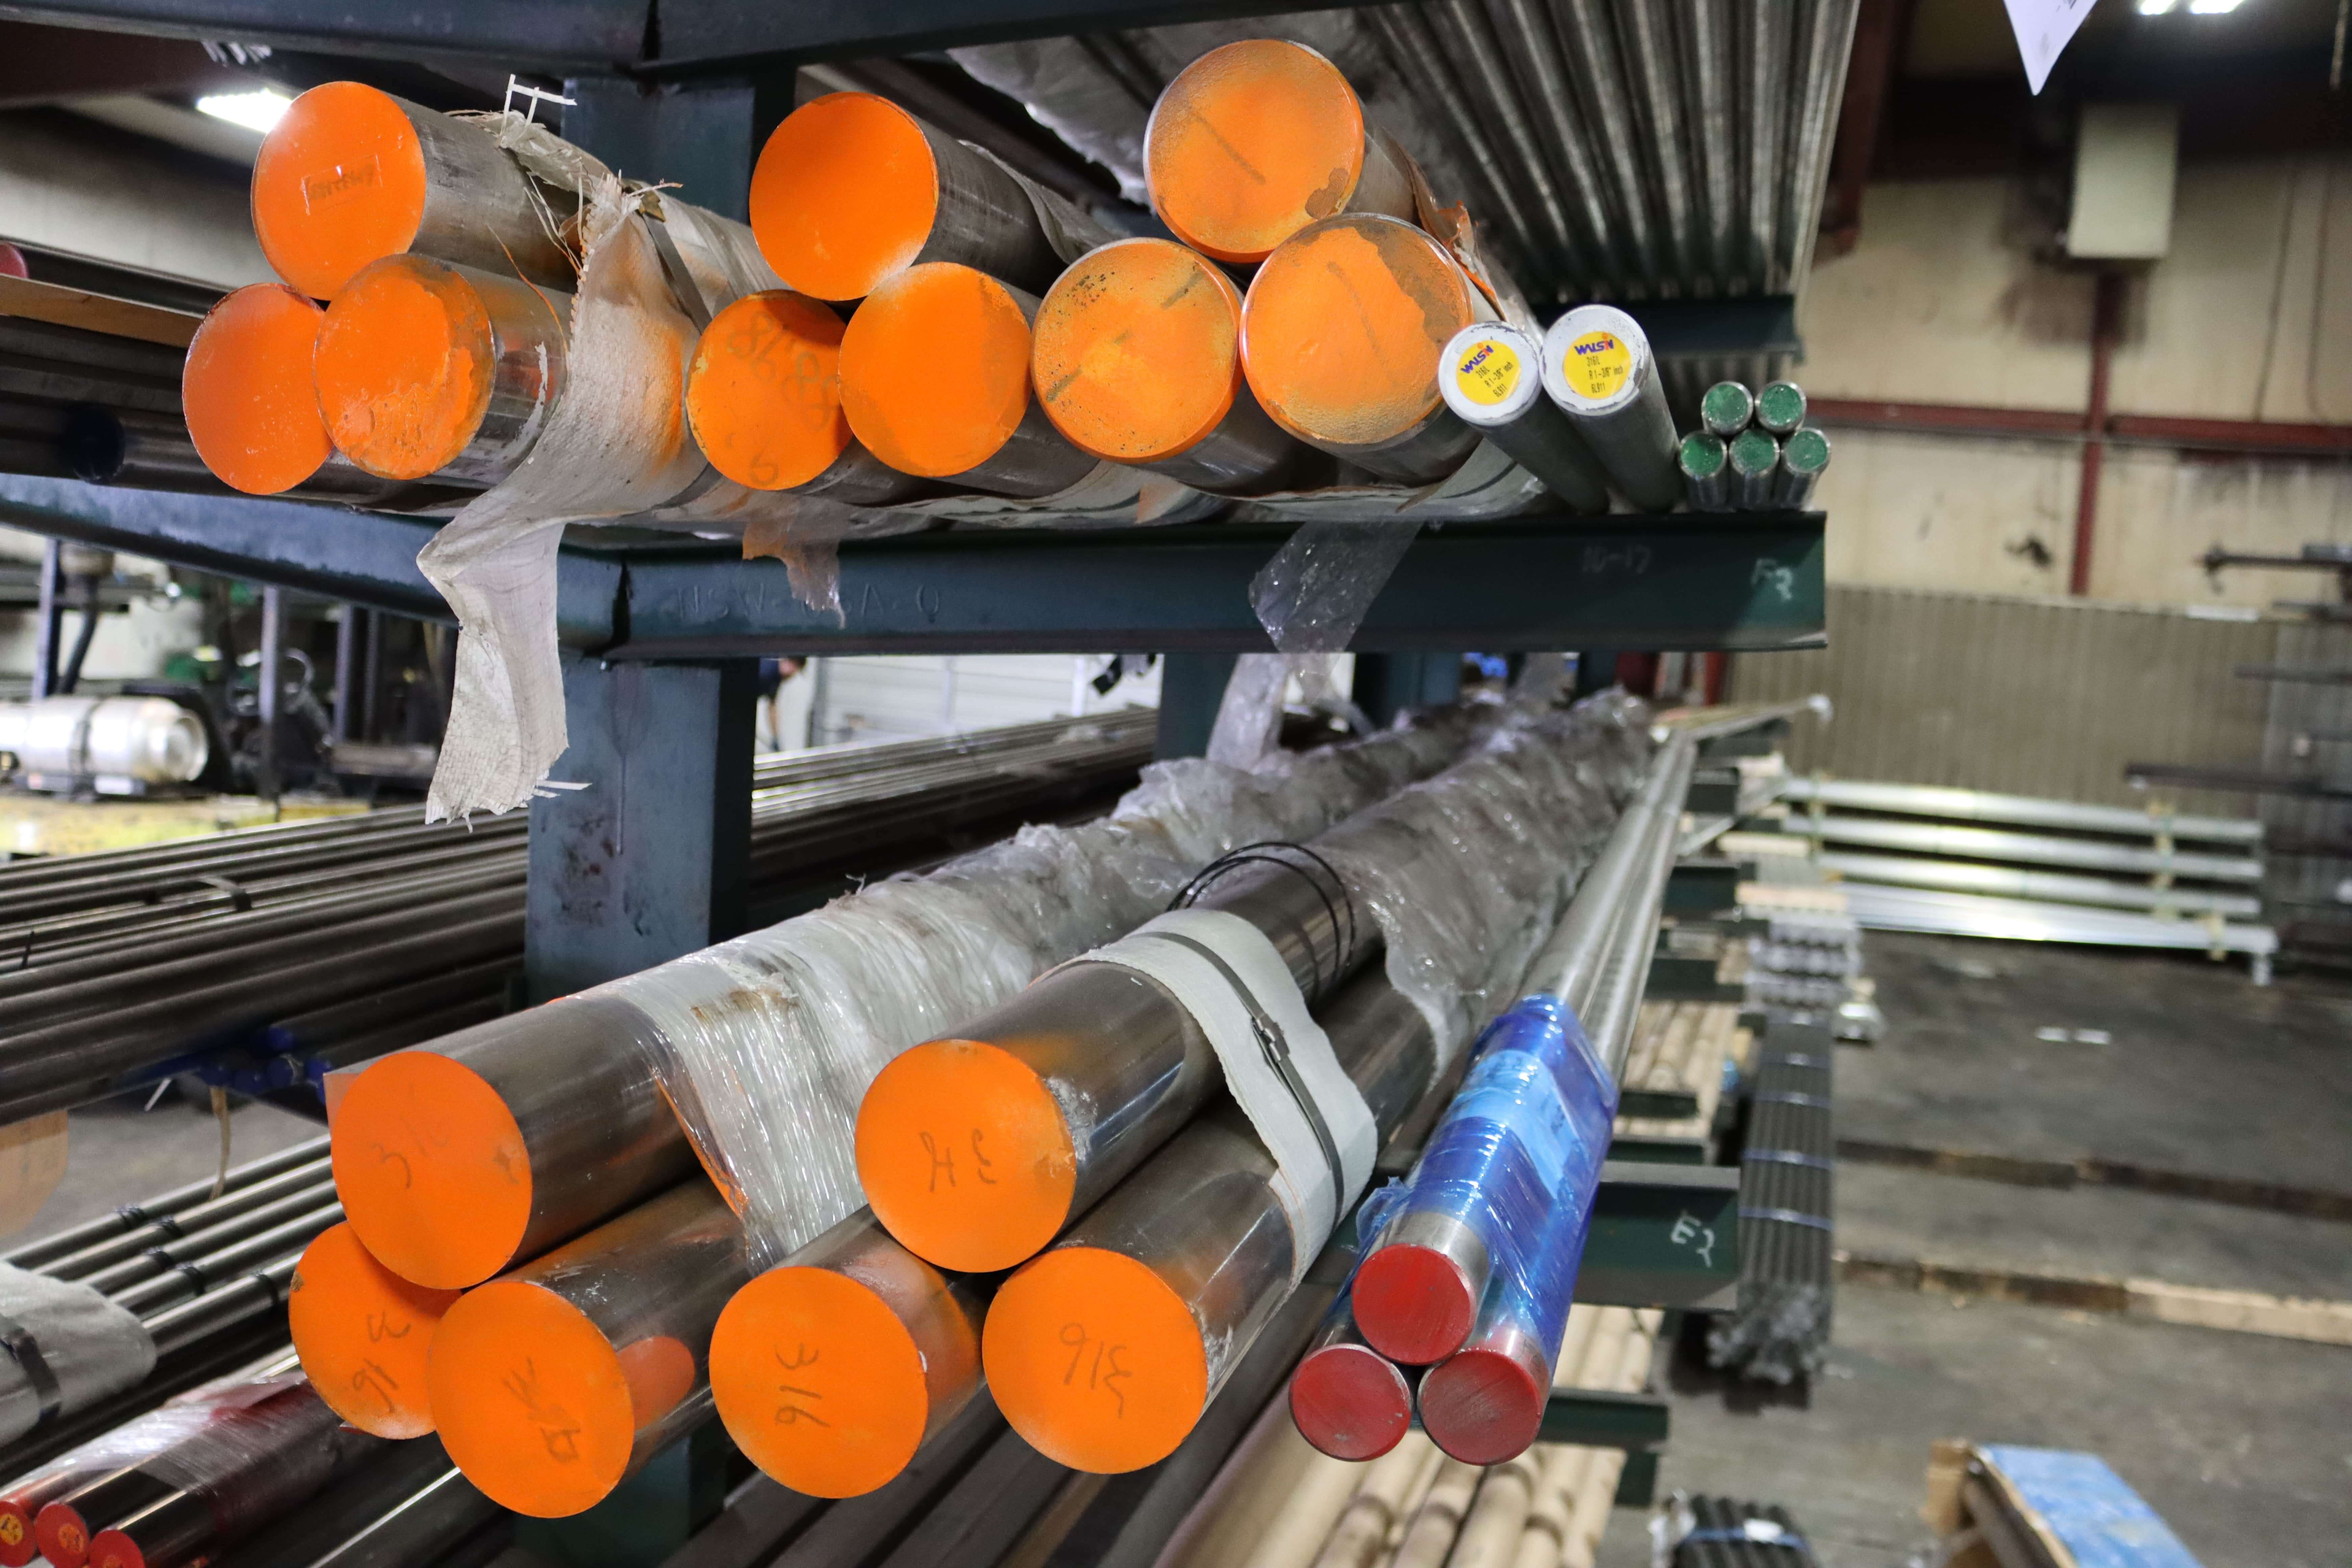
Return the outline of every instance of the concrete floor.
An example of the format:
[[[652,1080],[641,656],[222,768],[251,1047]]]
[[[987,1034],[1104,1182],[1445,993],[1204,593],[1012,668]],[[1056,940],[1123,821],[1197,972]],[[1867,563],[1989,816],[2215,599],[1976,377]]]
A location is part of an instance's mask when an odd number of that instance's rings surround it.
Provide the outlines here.
[[[0,1251],[24,1245],[112,1210],[215,1173],[221,1155],[218,1125],[208,1105],[194,1106],[173,1089],[152,1111],[143,1111],[144,1095],[128,1095],[68,1114],[68,1166],[55,1191],[28,1225],[0,1241]],[[231,1113],[231,1163],[241,1163],[324,1134],[324,1124],[257,1101],[237,1101]]]
[[[2095,1450],[2164,1516],[2207,1568],[2341,1568],[2352,1553],[2352,1349],[2063,1310],[1847,1285],[1841,1291],[1827,1373],[1795,1398],[1727,1386],[1689,1354],[1661,1353],[1660,1378],[1675,1407],[1660,1486],[1782,1501],[1807,1529],[1825,1568],[1897,1568],[1930,1544],[1917,1514],[1930,1442],[1942,1436]],[[1865,950],[1889,1028],[1876,1047],[1840,1049],[1836,1112],[1842,1136],[2046,1159],[2092,1156],[2352,1193],[2352,985],[2306,977],[2253,988],[2241,963],[1954,939],[1873,935]],[[1857,1250],[2047,1272],[2126,1277],[2352,1300],[2352,1225],[2106,1188],[2045,1190],[1848,1163],[1838,1173],[1839,1244]],[[1599,1568],[1639,1568],[1648,1563],[1643,1512],[1621,1509],[1601,1545]],[[2044,1044],[2034,1031],[2047,1026],[2108,1030],[2111,1045]]]

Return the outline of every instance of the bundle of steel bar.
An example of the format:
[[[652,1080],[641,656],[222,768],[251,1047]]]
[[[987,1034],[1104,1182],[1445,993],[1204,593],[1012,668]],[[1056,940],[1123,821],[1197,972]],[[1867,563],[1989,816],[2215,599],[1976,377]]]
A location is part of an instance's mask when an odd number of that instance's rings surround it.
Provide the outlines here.
[[[692,1161],[671,1104],[695,1126],[705,1161],[758,1227],[790,1234],[779,1257],[840,1220],[856,1204],[846,1149],[849,1110],[880,1062],[933,1030],[933,1008],[976,1015],[1049,966],[1142,918],[1203,860],[1258,837],[1297,837],[1439,765],[1457,750],[1473,716],[1462,710],[1424,725],[1294,758],[1255,776],[1198,762],[1177,763],[1108,817],[1076,829],[1044,831],[971,855],[914,880],[887,883],[720,948],[380,1063],[355,1079],[337,1120],[337,1171],[357,1229],[375,1256],[407,1279],[445,1289],[473,1285],[676,1182]],[[796,1140],[761,1150],[766,1110],[744,1097],[771,1089],[777,1119],[839,1116],[841,1178],[820,1184],[803,1164],[814,1151]],[[740,1056],[675,1057],[655,1016],[670,1020],[677,986],[718,1018],[742,1017],[742,1030],[707,1047],[740,1049]],[[379,1180],[357,1127],[403,1152],[411,1180]],[[414,1110],[429,1112],[453,1135],[425,1148],[396,1133]],[[732,1111],[747,1119],[740,1138],[710,1139],[708,1123]],[[895,922],[919,910],[924,926],[902,933]],[[838,1093],[848,1100],[829,1112],[815,1102]],[[839,1090],[816,1072],[849,1075]],[[1171,862],[1171,844],[1195,864]],[[814,984],[793,977],[814,963]]]
[[[219,1371],[222,1358],[255,1354],[257,1338],[284,1342],[282,1316],[297,1260],[313,1239],[341,1221],[323,1138],[231,1170],[218,1182],[194,1184],[60,1233],[8,1255],[0,1290],[27,1344],[48,1369],[48,1380],[0,1389],[5,1442],[0,1448],[0,1475],[37,1463]]]
[[[184,845],[0,868],[13,926],[0,934],[21,964],[0,979],[0,1099],[19,1113],[98,1098],[193,1051],[243,1046],[253,1054],[225,1080],[258,1090],[316,1082],[325,1071],[478,1022],[500,1011],[520,948],[525,850],[520,816],[471,831],[424,825],[413,810],[327,823],[253,830]],[[948,849],[953,834],[1087,805],[1128,782],[1150,754],[1151,715],[1139,710],[1085,722],[1048,721],[974,737],[825,751],[764,763],[755,772],[749,871],[754,903],[823,887],[838,876],[896,869]]]
[[[1827,437],[1803,425],[1807,405],[1801,389],[1791,382],[1776,381],[1753,393],[1738,382],[1717,382],[1702,395],[1698,409],[1703,429],[1685,436],[1675,456],[1688,502],[1696,510],[1790,510],[1805,509],[1831,454]]]
[[[1021,1266],[989,1304],[981,1339],[986,1380],[1006,1418],[1039,1451],[1077,1469],[1120,1472],[1156,1463],[1176,1448],[1284,1299],[1315,1239],[1286,1194],[1300,1178],[1279,1161],[1244,1110],[1228,1100],[1187,1121],[1220,1082],[1207,999],[1138,952],[1163,942],[1207,943],[1209,929],[1170,916],[1088,963],[1059,969],[994,1015],[901,1058],[877,1079],[859,1117],[859,1165],[877,1214],[916,1253],[962,1268],[1003,1268],[1061,1232],[1058,1241]],[[1436,973],[1444,985],[1469,987],[1438,943],[1395,917],[1402,908],[1459,909],[1465,895],[1448,878],[1484,879],[1503,893],[1448,934],[1464,942],[1506,941],[1505,921],[1539,923],[1603,821],[1626,771],[1599,727],[1571,721],[1554,735],[1513,737],[1307,844],[1306,868],[1260,867],[1228,892],[1216,926],[1271,945],[1296,1006],[1312,995],[1333,1062],[1358,1091],[1377,1138],[1386,1139],[1425,1092],[1467,1028],[1448,1041],[1391,973]],[[1543,808],[1499,812],[1490,827],[1469,806],[1473,801],[1512,802],[1523,791],[1548,803],[1557,837],[1506,830]],[[1370,943],[1349,931],[1351,907],[1377,913],[1391,962],[1386,969],[1342,980]],[[976,1181],[933,1193],[923,1163],[962,1160]],[[1560,774],[1597,764],[1600,791],[1583,797]],[[1230,985],[1244,961],[1230,949],[1219,955]],[[1083,1123],[1062,1117],[1061,1103],[1092,1107]],[[1329,1177],[1342,1203],[1351,1192],[1335,1168]],[[1325,862],[1337,872],[1328,885],[1309,874]],[[1261,988],[1250,1006],[1277,1006]],[[1437,1009],[1451,1032],[1460,1013]]]
[[[1589,1564],[1610,1518],[1627,1455],[1620,1449],[1543,1442],[1515,1459],[1486,1469],[1448,1458],[1421,1431],[1407,1432],[1375,1463],[1355,1464],[1318,1452],[1297,1434],[1283,1399],[1274,1399],[1157,1556],[1160,1568],[1213,1568],[1244,1561],[1255,1568],[1368,1568],[1383,1562],[1425,1567],[1510,1568],[1515,1564]],[[1662,1313],[1580,1304],[1573,1310],[1565,1331],[1555,1388],[1628,1394],[1647,1386]]]
[[[1774,1009],[1758,1047],[1742,1136],[1738,1245],[1740,1270],[1737,1310],[1709,1326],[1709,1363],[1756,1379],[1786,1385],[1819,1372],[1828,1344],[1834,1300],[1832,1205],[1835,1148],[1832,1106],[1834,1037],[1831,1028]]]
[[[191,353],[182,389],[200,454],[223,480],[247,491],[352,484],[360,501],[450,506],[513,475],[549,429],[595,423],[593,413],[568,421],[557,413],[570,384],[624,376],[653,401],[635,438],[586,443],[614,465],[605,488],[639,486],[636,510],[702,499],[715,478],[684,433],[685,353],[714,311],[777,285],[748,228],[662,193],[624,184],[594,159],[519,114],[468,119],[435,113],[363,84],[344,81],[304,92],[265,140],[255,165],[251,205],[262,251],[290,289],[241,289],[211,312]],[[580,288],[627,295],[639,309],[633,333],[604,333],[573,297]],[[642,217],[646,255],[597,270],[592,252]],[[571,363],[573,331],[586,331],[596,364]],[[430,497],[395,489],[425,482]]]
[[[2258,976],[2266,974],[2277,936],[2261,919],[2263,829],[2258,821],[1913,784],[1798,775],[1783,782],[1781,795],[1802,806],[1777,826],[1813,841],[1817,867],[1840,878],[1851,915],[1865,928],[2250,954]]]
[[[1487,247],[1549,300],[1751,297],[1801,291],[1811,255],[1856,7],[1853,0],[1807,0],[1754,14],[1722,8],[1531,7],[1510,0],[1466,0],[1430,7],[1381,6],[1276,24],[1340,61],[1382,121],[1425,135],[1413,145],[1437,189],[1466,198]],[[1262,30],[1267,24],[1244,21],[1123,29],[1113,49],[1091,37],[958,47],[953,58],[987,84],[1027,102],[1034,117],[1116,172],[1127,188],[1160,184],[1139,110],[1205,46]],[[1328,129],[1269,149],[1267,182],[1299,205],[1347,188],[1352,154]],[[1237,146],[1221,159],[1200,159],[1202,201],[1241,209],[1265,164],[1244,159],[1231,112],[1212,125]],[[1729,374],[1764,381],[1788,354],[1778,353],[1696,354],[1689,369],[1706,382]],[[1183,238],[1205,242],[1165,200],[1162,214]],[[1259,78],[1244,77],[1229,92],[1246,110]],[[1294,185],[1283,155],[1312,169]]]
[[[85,1468],[87,1455],[68,1456],[58,1475],[36,1489],[70,1483],[43,1502],[35,1517],[35,1538],[55,1568],[180,1568],[212,1561],[233,1544],[384,1455],[385,1442],[344,1425],[299,1373],[216,1390],[209,1399],[162,1410],[150,1421],[163,1442],[148,1454],[109,1454],[103,1468]],[[202,1415],[192,1427],[174,1432],[174,1415]]]
[[[486,1561],[495,1552],[445,1559],[444,1552],[504,1544],[506,1513],[457,1476],[438,1442],[385,1443],[416,1432],[344,1428],[285,1347],[288,1306],[299,1335],[307,1307],[345,1288],[354,1245],[341,1223],[302,1246],[333,1211],[325,1139],[319,1139],[230,1170],[219,1183],[194,1183],[17,1249],[5,1262],[132,1305],[172,1266],[211,1288],[186,1303],[143,1318],[154,1372],[87,1409],[68,1400],[54,1416],[0,1449],[1,1564],[24,1565],[42,1552],[52,1563],[190,1563],[238,1542],[235,1561],[254,1568]],[[327,1368],[361,1398],[423,1383],[430,1328],[402,1315],[423,1291],[378,1292],[364,1318],[349,1322],[348,1356]],[[308,1205],[299,1223],[270,1224],[274,1210]],[[63,1382],[79,1384],[77,1369],[53,1357]]]
[[[603,1495],[660,1439],[709,1411],[712,1327],[754,1264],[786,1256],[855,1205],[855,1185],[826,1176],[825,1149],[849,1174],[847,1105],[810,1069],[837,1062],[852,1102],[876,1065],[929,1030],[945,1007],[976,1014],[1049,963],[1075,954],[1108,921],[1132,923],[1200,859],[1260,837],[1294,836],[1436,766],[1457,749],[1472,715],[1460,710],[1430,725],[1296,758],[1260,775],[1182,763],[1113,817],[1076,829],[1034,832],[916,880],[888,883],[778,928],[378,1065],[355,1078],[336,1118],[335,1166],[353,1226],[323,1237],[306,1261],[294,1323],[327,1396],[369,1430],[439,1428],[471,1479],[497,1500],[531,1512],[571,1512]],[[706,1105],[714,1079],[685,1071],[681,1058],[699,1018],[724,1030],[729,1057],[693,1058],[702,1074],[723,1066],[760,1140],[820,1162],[783,1160],[771,1171],[747,1142],[714,1141]],[[438,1368],[511,1357],[520,1345],[532,1399],[485,1396]],[[371,1370],[363,1324],[386,1312],[442,1350]],[[698,1177],[678,1120],[682,1114],[761,1244]],[[452,1304],[456,1291],[577,1236],[568,1247]],[[581,1377],[621,1398],[536,1396]],[[429,1113],[437,1135],[421,1142],[404,1131]],[[780,1071],[789,1076],[770,1093],[756,1080]],[[424,1394],[404,1375],[425,1365]]]
[[[1818,1568],[1818,1559],[1788,1510],[1779,1505],[1677,1493],[1664,1507],[1662,1542],[1672,1568]]]
[[[1401,1434],[1412,1412],[1402,1401],[1411,1385],[1398,1365],[1428,1365],[1412,1397],[1431,1437],[1457,1459],[1486,1465],[1516,1457],[1534,1441],[1559,1349],[1651,952],[1696,739],[1685,730],[1668,740],[1534,966],[1531,991],[1487,1028],[1462,1091],[1434,1130],[1402,1192],[1385,1194],[1369,1223],[1380,1228],[1350,1287],[1350,1321],[1338,1314],[1294,1381],[1293,1410],[1309,1441],[1352,1458]]]

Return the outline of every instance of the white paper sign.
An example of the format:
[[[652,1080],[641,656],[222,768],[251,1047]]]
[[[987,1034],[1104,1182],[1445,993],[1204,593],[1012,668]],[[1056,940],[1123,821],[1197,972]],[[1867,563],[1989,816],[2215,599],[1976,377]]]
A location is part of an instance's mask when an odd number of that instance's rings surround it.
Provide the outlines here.
[[[2003,0],[2021,51],[2032,91],[2038,96],[2053,65],[2093,7],[2095,0]]]

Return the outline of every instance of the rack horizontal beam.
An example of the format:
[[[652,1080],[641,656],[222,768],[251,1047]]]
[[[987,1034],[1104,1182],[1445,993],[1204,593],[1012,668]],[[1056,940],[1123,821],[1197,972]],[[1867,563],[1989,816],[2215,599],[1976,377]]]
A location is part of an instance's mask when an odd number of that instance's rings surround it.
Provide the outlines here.
[[[797,602],[779,562],[740,559],[721,546],[567,544],[559,555],[559,633],[565,645],[614,660],[671,660],[793,653],[916,652],[1265,651],[1271,645],[1250,608],[1249,584],[1289,534],[1287,528],[1213,524],[1137,530],[962,530],[845,545],[840,550],[840,616]],[[1424,527],[1365,619],[1352,646],[1368,651],[1588,648],[1767,649],[1818,646],[1823,640],[1822,521],[1818,514],[1528,520]],[[450,612],[414,563],[434,523],[307,503],[117,489],[63,480],[0,475],[0,522],[427,619],[449,620]]]

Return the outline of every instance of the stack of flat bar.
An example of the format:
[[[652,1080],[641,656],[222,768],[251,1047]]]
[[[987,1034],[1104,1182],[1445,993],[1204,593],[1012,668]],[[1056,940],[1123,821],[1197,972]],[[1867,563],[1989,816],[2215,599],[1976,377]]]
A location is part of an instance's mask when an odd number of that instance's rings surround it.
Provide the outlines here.
[[[1741,1149],[1739,1278],[1737,1310],[1713,1324],[1707,1336],[1710,1363],[1773,1384],[1790,1384],[1817,1372],[1827,1349],[1833,1301],[1832,1209],[1834,1148],[1832,1105],[1834,1040],[1830,1027],[1774,1010],[1759,1045]]]
[[[419,807],[247,830],[195,841],[1,866],[0,1116],[13,1118],[85,1102],[173,1071],[193,1070],[245,1093],[319,1085],[327,1071],[480,1023],[503,1012],[521,953],[527,847],[521,814],[473,826],[425,823]],[[754,771],[750,869],[752,920],[771,921],[831,895],[846,879],[919,866],[1026,821],[1097,808],[1130,784],[1150,753],[1156,716],[1140,709],[1079,721],[1055,720],[970,735],[869,747],[836,747],[766,761]]]
[[[1810,808],[1789,815],[1780,830],[1813,840],[1821,868],[1844,879],[1853,918],[1869,929],[2248,954],[2258,982],[2265,981],[2278,942],[2273,928],[2260,922],[2263,831],[2260,822],[1921,785],[1801,776],[1787,781],[1783,797]]]

